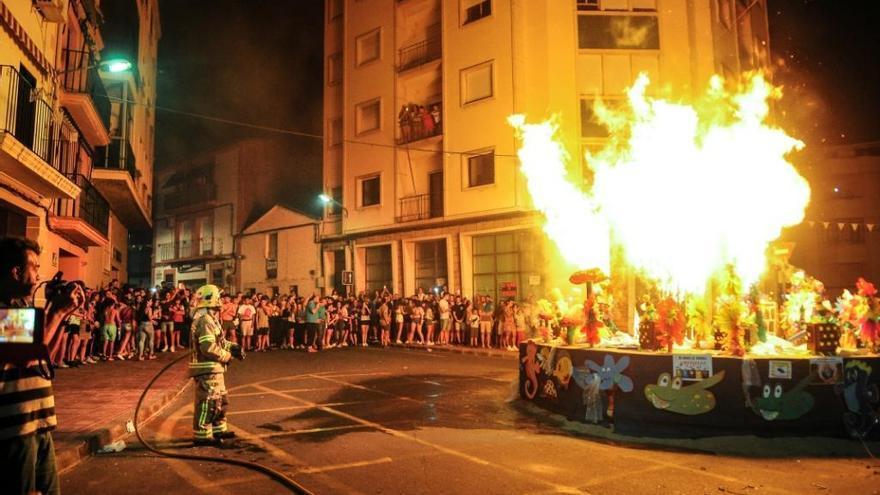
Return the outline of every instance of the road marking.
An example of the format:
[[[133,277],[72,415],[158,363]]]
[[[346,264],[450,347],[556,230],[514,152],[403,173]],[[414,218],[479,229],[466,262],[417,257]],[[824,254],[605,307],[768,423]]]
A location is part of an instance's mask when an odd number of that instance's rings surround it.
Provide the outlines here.
[[[331,427],[316,428],[300,430],[294,430],[268,433],[254,434],[256,438],[266,439],[305,434],[320,433],[325,432],[354,429],[367,428],[366,426],[358,424],[354,425],[347,425]]]
[[[348,387],[367,391],[396,398],[402,400],[422,403],[422,401],[408,397],[392,393],[373,387],[369,387],[336,379],[331,377],[311,375],[315,378],[328,381]]]
[[[320,391],[333,390],[333,387],[323,387],[321,388],[310,388],[288,389],[282,390],[282,392],[307,392]],[[228,394],[229,397],[248,397],[265,395],[265,392],[244,392],[242,393]]]
[[[492,467],[519,476],[526,475],[518,470],[494,463],[483,459],[433,442],[428,441],[392,428],[387,427],[381,424],[358,417],[330,407],[320,405],[311,401],[287,394],[275,391],[263,385],[251,385],[270,393],[289,398],[323,411],[375,429],[394,437],[409,440],[452,456],[457,457],[482,466]],[[545,479],[538,479],[526,476],[530,481],[549,485],[559,493],[580,494],[584,492],[574,487],[558,484]],[[343,385],[351,386],[353,384],[343,383]]]
[[[380,464],[389,463],[393,461],[390,457],[384,457],[378,459],[340,464],[318,467],[306,468],[298,471],[297,474],[309,474],[322,473],[330,471],[375,465]]]

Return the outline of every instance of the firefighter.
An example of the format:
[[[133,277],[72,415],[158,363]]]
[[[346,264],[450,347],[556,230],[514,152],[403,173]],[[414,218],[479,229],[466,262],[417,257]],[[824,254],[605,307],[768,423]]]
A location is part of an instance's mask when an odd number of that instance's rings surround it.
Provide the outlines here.
[[[192,350],[192,359],[190,365],[190,373],[195,382],[193,430],[195,445],[223,446],[223,441],[234,439],[235,433],[227,429],[226,412],[228,401],[224,378],[227,365],[232,358],[244,360],[244,352],[239,345],[225,340],[219,318],[219,311],[221,307],[220,292],[215,285],[206,285],[199,288],[196,293],[197,303],[192,326],[190,343]]]

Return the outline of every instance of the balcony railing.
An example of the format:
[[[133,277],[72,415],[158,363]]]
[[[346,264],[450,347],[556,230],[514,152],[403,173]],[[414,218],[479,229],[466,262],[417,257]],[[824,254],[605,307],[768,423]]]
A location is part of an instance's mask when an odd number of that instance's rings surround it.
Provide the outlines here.
[[[411,103],[407,104],[402,107],[398,115],[399,131],[399,137],[396,142],[401,145],[443,134],[441,115],[442,111],[442,102],[439,101],[425,106],[418,105]]]
[[[103,83],[98,73],[97,67],[92,64],[92,59],[90,51],[65,49],[63,53],[65,71],[63,75],[62,85],[66,92],[71,93],[88,94],[91,98],[99,116],[106,129],[110,129],[111,103]]]
[[[402,48],[398,52],[398,72],[402,72],[408,70],[424,65],[441,57],[442,51],[441,37],[435,36]]]
[[[223,244],[222,239],[216,239],[212,237],[206,237],[195,239],[185,239],[175,242],[158,244],[157,261],[161,262],[165,261],[186,260],[196,259],[204,257],[211,257],[215,255],[223,254]]]
[[[56,127],[51,106],[42,99],[40,93],[32,82],[27,79],[12,66],[0,65],[0,132],[10,133],[23,145],[29,149],[46,162],[55,166],[55,161],[53,157],[53,131]]]
[[[432,194],[422,194],[414,196],[399,198],[399,213],[396,219],[399,223],[439,217],[443,216],[442,207],[443,206],[432,200]]]
[[[94,162],[94,153],[79,133],[70,122],[63,120],[59,128],[56,151],[53,155],[53,166],[67,176],[69,176],[87,171],[90,164]]]
[[[113,136],[108,146],[97,148],[95,167],[107,169],[126,170],[135,182],[138,178],[138,173],[135,156],[129,140],[123,137]]]
[[[55,214],[60,217],[72,217],[81,219],[93,227],[105,237],[108,235],[110,210],[108,202],[92,184],[87,177],[81,174],[70,174],[66,176],[82,190],[77,199],[57,199],[55,206]]]
[[[176,188],[168,192],[163,191],[162,201],[163,207],[166,211],[205,203],[216,199],[216,186],[212,183],[198,185],[181,188]]]

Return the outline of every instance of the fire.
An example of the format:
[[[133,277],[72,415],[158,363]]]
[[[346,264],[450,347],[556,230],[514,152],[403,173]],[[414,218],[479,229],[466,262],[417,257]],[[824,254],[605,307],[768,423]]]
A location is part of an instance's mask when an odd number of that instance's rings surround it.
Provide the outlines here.
[[[521,134],[522,145],[518,152],[522,170],[527,178],[527,185],[535,207],[543,213],[546,219],[544,229],[549,238],[553,240],[566,261],[580,269],[599,268],[608,274],[610,266],[609,230],[603,216],[599,214],[597,205],[582,190],[567,179],[566,164],[570,158],[562,144],[553,138],[557,127],[554,123],[526,124],[523,115],[511,115],[507,121]]]
[[[803,148],[803,143],[765,122],[769,111],[768,100],[780,94],[759,75],[753,75],[741,92],[725,92],[721,78],[713,77],[707,95],[694,106],[645,96],[649,81],[643,73],[628,91],[628,108],[613,111],[599,104],[595,109],[601,121],[610,129],[611,137],[603,150],[587,157],[595,176],[590,191],[583,191],[569,182],[565,175],[566,156],[561,144],[554,140],[554,123],[526,125],[520,115],[508,119],[521,134],[522,144],[519,155],[532,199],[547,218],[546,232],[566,258],[583,267],[597,266],[598,254],[593,251],[611,235],[622,248],[627,262],[669,292],[702,294],[709,280],[722,268],[730,265],[746,285],[756,281],[765,268],[767,245],[780,236],[782,228],[800,223],[811,194],[808,183],[785,158],[789,152]]]

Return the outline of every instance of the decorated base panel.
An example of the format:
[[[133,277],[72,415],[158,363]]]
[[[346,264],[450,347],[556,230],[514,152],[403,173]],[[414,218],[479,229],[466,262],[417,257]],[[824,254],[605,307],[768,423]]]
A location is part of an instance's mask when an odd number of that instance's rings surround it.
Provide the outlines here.
[[[762,436],[809,435],[880,438],[880,357],[800,357],[760,358],[720,356],[707,354],[674,354],[624,350],[556,347],[529,342],[520,345],[520,393],[522,398],[577,421],[612,424],[615,432],[627,435],[659,437],[693,437],[754,434]]]

